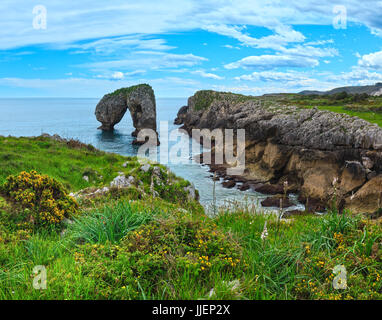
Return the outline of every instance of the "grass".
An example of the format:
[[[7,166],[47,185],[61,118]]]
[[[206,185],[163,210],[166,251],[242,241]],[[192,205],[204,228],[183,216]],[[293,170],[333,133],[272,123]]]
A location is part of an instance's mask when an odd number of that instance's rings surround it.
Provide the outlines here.
[[[284,94],[270,95],[258,97],[248,96],[237,94],[222,92],[218,92],[210,90],[203,90],[195,93],[194,97],[196,110],[204,110],[209,108],[214,100],[227,99],[236,103],[244,102],[249,100],[260,101],[265,108],[285,105],[296,105],[302,108],[311,108],[316,107],[320,110],[326,110],[358,117],[382,127],[382,97],[377,97],[354,94],[345,94],[341,93],[334,95],[312,95]]]
[[[382,299],[381,265],[382,249],[378,243],[382,240],[381,223],[347,215],[341,217],[334,212],[324,217],[299,217],[288,223],[283,222],[278,226],[276,217],[251,214],[247,212],[222,212],[214,219],[173,209],[164,214],[158,201],[155,206],[156,214],[149,219],[141,219],[131,225],[117,219],[118,230],[125,230],[126,234],[109,239],[106,230],[104,236],[98,237],[84,232],[78,237],[75,230],[88,230],[86,218],[77,221],[63,237],[54,232],[40,231],[23,238],[19,236],[11,242],[0,242],[0,265],[7,271],[0,274],[0,297],[4,299],[252,299]],[[46,290],[33,290],[31,279],[32,270],[35,265],[45,265],[48,273],[48,285]],[[334,290],[332,284],[335,275],[333,271],[336,265],[344,265],[348,273],[347,290]],[[111,216],[119,217],[124,203],[113,209],[105,208]],[[141,210],[137,206],[127,207],[127,214],[141,215]],[[266,220],[269,234],[264,241],[260,237]],[[92,213],[89,217],[96,218]]]
[[[116,154],[108,154],[86,145],[77,144],[70,147],[65,143],[42,137],[34,138],[28,138],[0,137],[0,184],[4,183],[7,176],[21,172],[34,170],[40,173],[46,174],[60,181],[65,187],[71,191],[76,191],[94,185],[99,185],[108,183],[117,175],[119,171],[123,171],[122,163],[133,159],[120,156]],[[86,174],[91,180],[88,182],[83,179]],[[134,160],[132,165],[139,166],[138,162]]]
[[[282,95],[276,99],[278,99],[287,104],[293,104],[309,108],[317,107],[320,110],[326,110],[358,117],[372,123],[375,123],[382,127],[382,97],[378,97],[355,95],[343,95],[339,94],[330,96],[326,95],[311,95],[305,96],[293,94],[288,95]]]
[[[15,166],[11,166],[12,157],[0,164],[8,173],[1,172],[1,177],[27,169],[39,170],[64,183],[72,190],[90,186],[94,188],[107,183],[121,170],[142,180],[141,190],[112,190],[107,194],[79,202],[80,215],[66,222],[63,230],[46,227],[34,228],[7,199],[0,197],[0,299],[235,299],[382,299],[382,221],[369,219],[363,216],[354,216],[349,213],[339,214],[334,211],[324,216],[300,216],[287,220],[280,220],[274,215],[265,215],[253,208],[220,209],[216,217],[207,217],[201,206],[186,197],[177,202],[173,194],[185,195],[182,190],[188,183],[161,169],[161,179],[166,182],[156,186],[157,197],[153,197],[150,191],[152,169],[145,173],[139,170],[137,159],[103,153],[83,145],[70,146],[66,143],[37,138],[0,138],[0,156],[18,150],[20,155]],[[47,290],[33,289],[33,268],[39,265],[45,266],[47,271]],[[336,266],[345,266],[347,274],[347,289],[337,290],[332,287],[336,277]],[[84,170],[104,177],[91,179],[89,183],[81,181]],[[79,173],[66,174],[65,170],[70,168],[72,158]],[[268,236],[264,239],[260,238],[266,222]],[[51,167],[53,160],[59,167]],[[128,166],[122,166],[127,160]]]
[[[352,109],[348,107],[344,106],[318,106],[319,111],[320,110],[326,110],[338,113],[341,113],[349,115],[353,117],[357,117],[367,121],[371,123],[374,123],[381,127],[382,127],[382,113],[381,111],[377,112],[366,110],[361,109],[363,108],[354,108]],[[314,106],[308,106],[312,108]]]
[[[147,93],[148,91],[153,100],[155,100],[154,92],[151,86],[147,84],[138,84],[140,85],[136,85],[124,88],[119,89],[114,91],[115,92],[110,93],[111,96],[114,96],[122,94],[126,97],[128,97],[131,93],[137,89],[142,88],[146,89]]]
[[[94,212],[74,219],[74,223],[69,226],[68,231],[69,236],[75,241],[80,241],[90,243],[104,243],[109,242],[113,244],[117,243],[130,232],[151,220],[155,213],[150,211],[138,211],[128,203],[120,202],[112,207],[106,205],[101,212],[99,209]]]

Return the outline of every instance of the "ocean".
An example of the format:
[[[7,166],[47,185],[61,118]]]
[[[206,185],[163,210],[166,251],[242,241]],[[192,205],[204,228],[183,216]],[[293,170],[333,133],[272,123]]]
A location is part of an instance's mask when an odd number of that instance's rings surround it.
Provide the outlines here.
[[[99,99],[89,98],[21,98],[17,99],[0,99],[0,135],[7,136],[37,136],[43,133],[57,134],[64,138],[73,138],[92,145],[101,150],[128,156],[137,155],[138,147],[131,144],[134,138],[130,135],[134,130],[132,120],[128,110],[120,123],[115,126],[114,132],[104,132],[96,129],[101,125],[95,118],[94,112]],[[192,160],[192,147],[190,153],[182,155],[182,163],[171,163],[166,164],[175,174],[188,180],[199,190],[201,203],[210,211],[213,205],[213,192],[214,184],[208,166],[199,164]],[[260,201],[268,197],[250,190],[244,192],[235,188],[231,189],[223,188],[221,184],[217,182],[215,187],[216,201],[217,206],[228,205],[232,203],[240,203],[244,205],[255,205],[261,208]],[[169,131],[175,130],[179,127],[173,124],[179,108],[187,104],[187,98],[157,98],[157,111],[158,131],[160,121],[168,121]],[[190,145],[191,140],[188,136],[184,135],[178,140],[182,143]],[[174,144],[178,141],[169,141],[170,149]],[[301,204],[289,209],[301,209]],[[164,141],[165,137],[160,136],[160,140]]]

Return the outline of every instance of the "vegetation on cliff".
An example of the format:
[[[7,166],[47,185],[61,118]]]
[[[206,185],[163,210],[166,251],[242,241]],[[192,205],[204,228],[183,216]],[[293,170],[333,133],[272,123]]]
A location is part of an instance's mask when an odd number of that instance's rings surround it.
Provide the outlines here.
[[[86,192],[77,192],[78,214],[67,219],[60,230],[45,224],[39,225],[19,213],[28,208],[3,192],[0,198],[0,299],[268,299],[382,299],[382,242],[381,220],[370,220],[362,216],[339,215],[334,211],[325,216],[300,216],[288,220],[238,207],[234,209],[222,208],[216,217],[206,217],[203,209],[194,199],[181,197],[189,183],[172,175],[169,183],[163,183],[162,188],[172,184],[171,197],[156,187],[169,178],[163,174],[165,168],[158,165],[148,165],[142,170],[136,158],[108,154],[74,141],[57,141],[47,138],[0,138],[1,184],[7,185],[7,175],[19,176],[19,171],[37,170],[44,179],[46,174],[72,192],[85,188]],[[143,183],[124,188],[108,188],[107,193],[96,192],[109,185],[122,172]],[[33,288],[33,268],[38,265],[46,266],[47,273],[47,288],[39,290]],[[347,289],[335,290],[332,284],[338,274],[333,273],[336,265],[343,265],[347,271]]]
[[[134,91],[141,88],[148,92],[151,92],[153,97],[155,98],[154,96],[154,92],[152,88],[149,84],[138,84],[140,85],[136,85],[128,87],[118,89],[108,95],[114,96],[118,96],[117,95],[123,94],[124,97],[127,97]]]
[[[227,92],[220,92],[209,90],[197,91],[193,97],[195,110],[205,110],[209,108],[214,100],[220,100],[229,101],[233,103],[238,103],[250,100],[261,102],[264,107],[271,107],[277,105],[281,107],[283,105],[288,106],[292,105],[303,108],[311,108],[316,107],[320,110],[326,110],[358,117],[372,123],[375,123],[382,127],[382,96],[370,96],[366,94],[353,94],[342,92],[330,95],[320,94],[322,95],[314,94],[305,95],[297,94],[272,94],[261,96],[249,96]]]

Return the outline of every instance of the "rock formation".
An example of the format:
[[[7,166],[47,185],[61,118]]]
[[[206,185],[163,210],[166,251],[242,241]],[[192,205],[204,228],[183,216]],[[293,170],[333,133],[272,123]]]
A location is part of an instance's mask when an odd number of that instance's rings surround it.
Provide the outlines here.
[[[120,122],[128,109],[130,111],[134,126],[136,130],[131,134],[136,137],[141,129],[151,129],[157,132],[156,115],[156,104],[155,97],[152,87],[146,84],[139,85],[120,89],[110,94],[106,94],[101,100],[96,107],[95,114],[98,121],[103,124],[98,129],[109,131],[109,130],[113,130],[115,125]]]
[[[330,112],[285,105],[260,97],[254,97],[209,91],[200,91],[188,99],[188,106],[181,109],[176,120],[177,124],[183,124],[183,129],[190,133],[193,128],[224,129],[246,129],[246,170],[241,179],[245,184],[253,183],[253,190],[259,190],[267,186],[282,190],[283,182],[288,181],[288,189],[295,190],[299,195],[300,202],[309,202],[310,208],[313,203],[318,207],[331,203],[335,198],[340,208],[350,208],[354,212],[363,212],[372,213],[380,210],[382,199],[382,128],[356,117]],[[212,165],[211,170],[219,172],[227,165],[219,166]]]

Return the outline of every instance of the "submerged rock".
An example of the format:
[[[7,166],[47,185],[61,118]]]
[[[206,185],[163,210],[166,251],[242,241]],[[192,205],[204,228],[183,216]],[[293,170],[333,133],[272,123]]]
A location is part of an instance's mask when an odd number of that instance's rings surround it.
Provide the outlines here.
[[[235,187],[236,184],[235,181],[231,180],[229,180],[222,183],[222,184],[224,188],[228,188],[229,189]]]
[[[261,200],[261,205],[264,207],[268,207],[287,208],[293,206],[294,204],[295,203],[291,202],[289,198],[284,198],[275,196],[273,197],[269,197],[262,201]]]
[[[265,194],[271,194],[269,195],[278,194],[283,194],[284,192],[284,187],[281,185],[263,184],[262,184],[255,187],[255,191]]]

